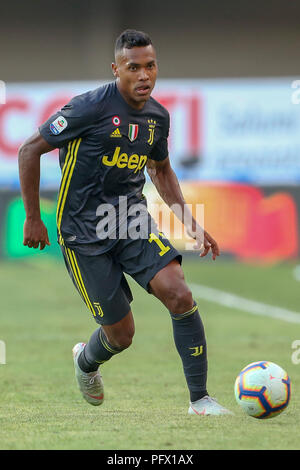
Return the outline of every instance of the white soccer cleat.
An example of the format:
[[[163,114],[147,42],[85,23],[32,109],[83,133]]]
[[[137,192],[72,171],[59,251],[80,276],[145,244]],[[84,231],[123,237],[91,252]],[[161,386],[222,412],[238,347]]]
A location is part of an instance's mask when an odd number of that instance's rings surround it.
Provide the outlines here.
[[[75,376],[77,380],[78,386],[85,400],[91,405],[98,406],[102,404],[104,399],[104,389],[102,379],[99,371],[87,373],[81,370],[78,364],[78,358],[85,346],[85,343],[78,343],[72,348],[74,364],[75,372]]]
[[[217,416],[222,415],[233,415],[233,413],[219,404],[216,400],[208,395],[200,399],[195,402],[191,402],[189,407],[188,414],[195,415],[206,416],[213,415]]]

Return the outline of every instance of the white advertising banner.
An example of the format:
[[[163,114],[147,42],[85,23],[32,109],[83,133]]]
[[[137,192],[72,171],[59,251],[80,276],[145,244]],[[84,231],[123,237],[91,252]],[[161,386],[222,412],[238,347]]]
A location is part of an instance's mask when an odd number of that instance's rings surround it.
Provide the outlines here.
[[[172,80],[158,80],[153,96],[169,110],[171,118],[171,125],[169,141],[170,157],[177,176],[181,179],[204,181],[234,181],[260,185],[267,184],[300,184],[300,81],[292,78],[272,79]],[[0,187],[18,188],[17,154],[19,146],[32,134],[36,131],[38,126],[70,100],[73,96],[95,88],[105,82],[69,82],[5,84],[6,96],[0,102]],[[60,180],[57,151],[42,156],[41,187],[46,188],[57,188]]]

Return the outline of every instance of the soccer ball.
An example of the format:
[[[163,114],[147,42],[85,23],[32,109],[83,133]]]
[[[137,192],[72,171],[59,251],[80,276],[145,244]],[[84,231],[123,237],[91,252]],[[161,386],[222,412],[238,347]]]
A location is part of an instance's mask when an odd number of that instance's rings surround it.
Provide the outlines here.
[[[289,402],[291,390],[290,379],[286,372],[282,368],[276,364],[268,361],[262,361],[249,364],[239,374],[236,379],[234,389],[235,395],[237,402],[249,416],[261,419],[270,418],[276,416],[286,408]]]

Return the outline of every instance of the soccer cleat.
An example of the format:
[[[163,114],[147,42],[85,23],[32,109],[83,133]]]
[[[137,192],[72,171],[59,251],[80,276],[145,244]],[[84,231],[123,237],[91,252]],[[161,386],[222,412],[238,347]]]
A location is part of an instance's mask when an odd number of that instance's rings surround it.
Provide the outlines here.
[[[222,406],[217,402],[217,400],[207,395],[202,398],[194,402],[191,402],[189,407],[188,414],[195,415],[207,416],[212,415],[233,415],[233,413]]]
[[[74,362],[75,374],[79,388],[85,400],[91,405],[98,406],[102,404],[104,399],[104,389],[102,379],[99,371],[87,373],[81,370],[78,364],[78,358],[85,346],[85,343],[78,343],[72,348]]]

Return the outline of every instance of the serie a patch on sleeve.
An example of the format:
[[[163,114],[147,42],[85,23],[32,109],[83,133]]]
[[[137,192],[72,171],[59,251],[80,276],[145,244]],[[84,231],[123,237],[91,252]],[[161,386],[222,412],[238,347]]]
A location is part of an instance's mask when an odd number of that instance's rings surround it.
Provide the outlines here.
[[[59,116],[58,118],[53,121],[50,125],[50,131],[53,133],[51,134],[57,135],[61,133],[68,125],[67,121],[63,116]]]

